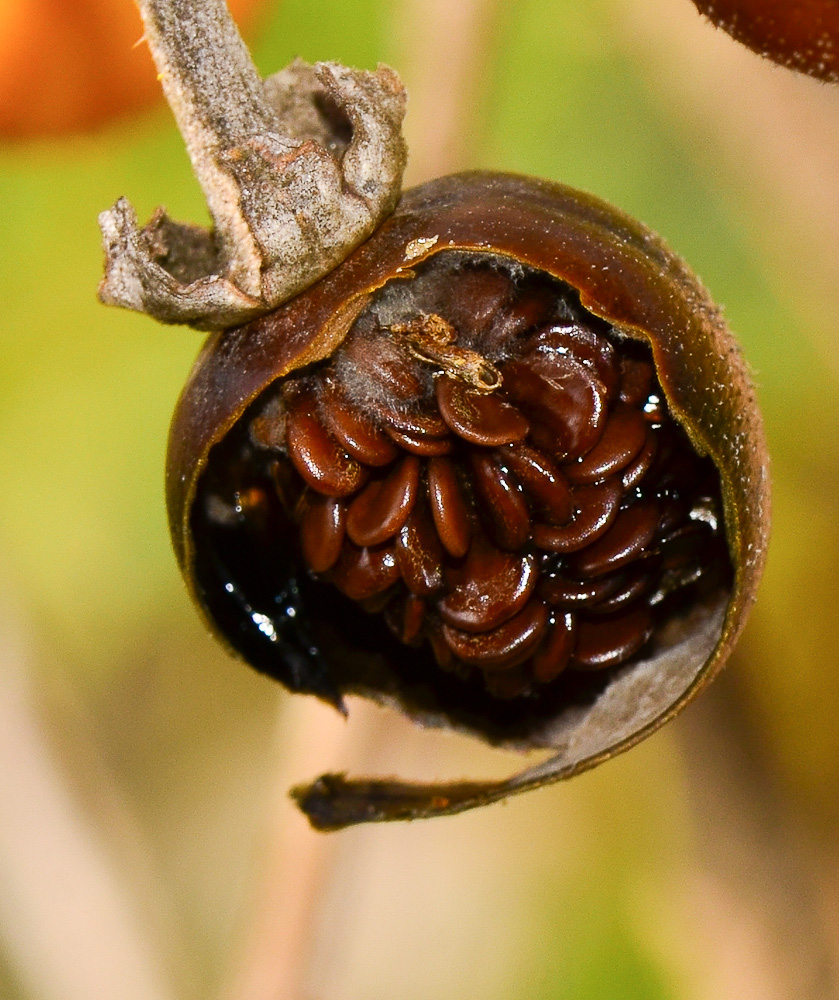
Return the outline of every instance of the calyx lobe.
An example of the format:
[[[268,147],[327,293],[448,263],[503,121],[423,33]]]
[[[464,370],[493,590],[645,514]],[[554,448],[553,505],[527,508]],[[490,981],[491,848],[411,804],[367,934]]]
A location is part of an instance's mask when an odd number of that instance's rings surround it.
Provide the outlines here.
[[[401,132],[406,97],[398,76],[384,65],[373,72],[350,69],[333,62],[309,65],[299,60],[263,82],[221,0],[196,5],[180,0],[140,0],[147,36],[163,85],[205,195],[213,223],[211,230],[172,221],[161,208],[142,229],[130,204],[123,198],[100,216],[107,268],[98,293],[103,302],[145,312],[166,323],[185,323],[201,329],[225,329],[269,312],[324,276],[362,242],[393,209],[399,196],[407,152]]]

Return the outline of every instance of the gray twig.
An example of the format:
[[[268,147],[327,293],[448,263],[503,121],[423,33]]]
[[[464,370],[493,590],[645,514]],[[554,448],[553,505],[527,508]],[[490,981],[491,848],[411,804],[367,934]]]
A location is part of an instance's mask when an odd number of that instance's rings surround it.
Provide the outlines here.
[[[309,66],[299,60],[263,82],[222,0],[138,0],[152,54],[212,217],[213,230],[172,221],[161,208],[141,230],[126,198],[100,216],[106,254],[106,273],[99,290],[101,301],[145,312],[161,320],[215,330],[240,323],[277,307],[330,271],[391,212],[398,198],[407,153],[401,131],[406,96],[396,73],[382,65],[374,72],[356,71],[331,62]]]

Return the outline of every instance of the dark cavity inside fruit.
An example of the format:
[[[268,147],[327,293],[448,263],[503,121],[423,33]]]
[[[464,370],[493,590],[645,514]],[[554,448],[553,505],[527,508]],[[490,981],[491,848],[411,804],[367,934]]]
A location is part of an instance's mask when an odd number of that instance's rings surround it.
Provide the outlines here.
[[[488,711],[499,719],[595,694],[612,673],[645,653],[663,624],[713,588],[729,583],[730,569],[722,527],[719,480],[711,462],[698,456],[668,411],[647,345],[621,335],[582,308],[574,291],[553,278],[498,257],[450,251],[436,255],[409,279],[393,280],[366,308],[333,358],[275,383],[255,402],[224,442],[213,450],[194,511],[198,582],[204,602],[232,642],[252,663],[290,685],[338,701],[342,692],[370,683],[369,663],[387,661],[393,685],[412,685],[414,703],[458,703],[461,713]]]

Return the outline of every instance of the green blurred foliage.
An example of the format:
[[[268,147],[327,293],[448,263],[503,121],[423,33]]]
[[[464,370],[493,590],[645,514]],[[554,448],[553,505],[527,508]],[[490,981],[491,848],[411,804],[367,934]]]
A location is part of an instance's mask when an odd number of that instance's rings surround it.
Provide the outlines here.
[[[186,598],[170,551],[161,489],[168,418],[201,336],[99,306],[94,296],[102,264],[96,214],[125,193],[144,219],[159,202],[175,217],[203,221],[207,215],[171,118],[162,110],[96,137],[0,150],[0,297],[0,564],[32,639],[31,656],[44,685],[55,684],[78,708],[137,816],[175,903],[183,996],[207,996],[227,965],[258,850],[258,822],[273,751],[269,739],[277,694],[271,685],[225,658],[204,635]],[[839,774],[839,676],[832,661],[839,641],[839,518],[839,438],[835,413],[836,379],[820,360],[833,347],[797,305],[804,292],[761,253],[753,231],[765,226],[749,197],[749,171],[697,153],[702,139],[676,126],[620,35],[616,5],[606,0],[525,0],[499,8],[472,162],[477,167],[521,171],[563,180],[612,200],[662,233],[702,276],[725,308],[756,371],[774,458],[776,529],[766,584],[737,664],[737,694],[767,762],[818,828],[835,837]],[[656,956],[637,920],[637,879],[663,886],[690,845],[681,775],[670,736],[635,752],[651,772],[620,761],[566,789],[545,792],[532,815],[548,823],[554,811],[571,810],[598,845],[577,844],[577,870],[569,877],[562,844],[538,843],[526,889],[533,945],[521,951],[513,996],[550,1000],[678,1000],[674,975]],[[264,74],[294,58],[335,59],[355,65],[400,64],[396,6],[384,0],[282,1],[271,15],[254,52]],[[510,853],[531,853],[527,830],[509,828]],[[494,822],[490,813],[475,827],[482,835]]]

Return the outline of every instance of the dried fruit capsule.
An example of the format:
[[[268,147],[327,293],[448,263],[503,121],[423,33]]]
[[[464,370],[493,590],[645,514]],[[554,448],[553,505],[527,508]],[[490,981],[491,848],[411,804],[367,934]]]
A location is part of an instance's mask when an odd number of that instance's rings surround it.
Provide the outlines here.
[[[735,343],[700,283],[652,232],[599,200],[556,184],[496,173],[446,177],[399,196],[406,151],[400,130],[406,98],[396,75],[385,67],[368,74],[333,64],[296,64],[263,82],[220,0],[139,0],[150,46],[213,216],[213,231],[174,222],[159,211],[142,230],[125,198],[100,217],[107,255],[101,299],[213,332],[196,363],[173,418],[167,464],[167,499],[174,547],[190,591],[213,631],[237,654],[293,691],[312,693],[342,709],[346,693],[397,706],[422,724],[453,726],[501,746],[553,749],[551,759],[505,781],[422,786],[329,776],[293,793],[316,827],[452,813],[572,775],[632,745],[678,711],[724,662],[743,625],[763,565],[768,517],[765,444],[750,382]]]
[[[561,186],[507,175],[469,174],[441,179],[411,191],[374,235],[322,281],[266,317],[209,338],[182,397],[172,426],[168,472],[170,522],[181,567],[210,624],[240,656],[290,687],[341,705],[344,693],[356,693],[394,704],[426,724],[451,724],[503,745],[560,749],[551,767],[492,786],[459,785],[423,791],[393,783],[357,784],[330,777],[299,793],[301,803],[318,826],[454,811],[583,769],[636,741],[676,711],[721,664],[739,631],[760,571],[765,543],[767,488],[763,443],[752,391],[736,346],[698,283],[652,233],[598,200]]]

